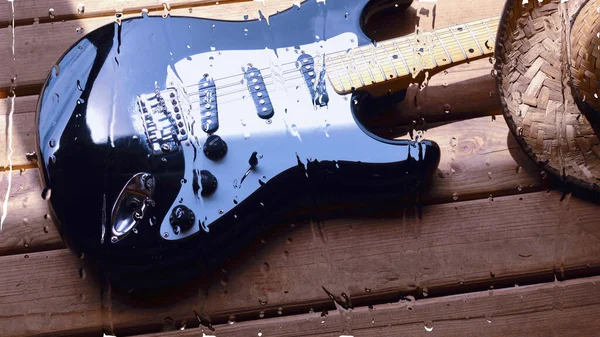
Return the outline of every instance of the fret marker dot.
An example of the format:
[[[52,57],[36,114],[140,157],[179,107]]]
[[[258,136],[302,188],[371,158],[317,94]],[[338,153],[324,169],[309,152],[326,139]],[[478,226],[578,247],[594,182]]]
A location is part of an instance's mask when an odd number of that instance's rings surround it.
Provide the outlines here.
[[[467,51],[469,51],[469,53],[474,53],[474,49],[471,48]]]

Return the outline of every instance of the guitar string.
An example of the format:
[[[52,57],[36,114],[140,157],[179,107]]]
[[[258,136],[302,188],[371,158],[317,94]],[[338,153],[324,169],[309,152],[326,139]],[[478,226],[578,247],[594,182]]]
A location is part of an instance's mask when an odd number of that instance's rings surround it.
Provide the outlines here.
[[[276,75],[282,79],[280,81],[283,85],[284,89],[290,89],[295,87],[297,91],[302,84],[306,84],[306,79],[303,74],[291,77],[284,76],[291,73],[296,73],[300,71],[298,67],[287,70],[285,70],[278,74],[273,72],[269,74],[262,76],[263,80],[268,79]],[[243,89],[222,93],[216,96],[219,98],[236,94],[242,93],[242,99],[244,97],[243,93],[251,91],[250,86],[251,88],[252,84],[248,85],[244,85],[242,81],[236,81],[236,82],[224,85],[217,86],[221,89],[232,87],[244,87]],[[191,98],[189,101],[191,104],[200,103],[201,100],[200,97],[195,97],[194,95],[200,92],[201,88],[198,87],[198,85],[191,85],[184,88],[196,87],[198,90],[194,92],[187,93],[187,96]],[[383,41],[381,45],[384,47],[380,48],[372,45],[372,53],[376,59],[377,57],[377,51],[384,50],[385,46],[383,46],[383,43],[388,43],[391,41],[395,42],[396,38],[391,40]],[[449,47],[450,43],[445,45],[449,53],[460,47],[457,40],[454,47]],[[285,86],[286,82],[293,81],[293,80],[304,79],[304,81],[290,86]],[[487,35],[491,35],[485,26],[477,29],[475,34],[478,36],[483,33],[477,32],[480,30],[483,32],[487,31]],[[368,65],[368,61],[360,62],[356,62],[353,57],[353,62],[355,67]],[[286,66],[293,64],[297,65],[301,62],[297,61],[292,61],[294,62],[285,63],[278,67],[283,68]],[[224,79],[236,77],[241,76],[241,74],[233,75],[219,79],[213,81],[221,81]],[[314,73],[312,80],[313,84],[316,79],[317,72],[314,68],[310,71]],[[218,101],[217,104],[226,104],[231,102],[237,100],[237,98],[232,100],[226,101]],[[275,81],[271,82],[263,81],[265,87],[271,85],[275,83]],[[335,67],[337,62],[330,62],[328,66],[324,66],[327,68],[333,64],[332,68]],[[401,43],[405,43],[409,44],[411,43],[407,41],[408,37],[405,37]],[[327,57],[324,55],[317,55],[317,59],[323,57]],[[341,52],[336,52],[329,55],[328,56],[339,54]],[[309,89],[307,84],[306,86],[302,86],[303,89]],[[441,32],[443,28],[438,30],[438,36]],[[358,70],[357,72],[357,76],[362,76]],[[477,24],[481,24],[486,20],[482,20]],[[490,21],[494,21],[494,18],[488,20],[488,24]],[[269,70],[272,68],[265,68],[262,70]],[[474,38],[470,39],[474,41],[478,41]],[[363,47],[354,48],[359,49],[365,48]],[[484,53],[478,56],[486,55]],[[384,80],[387,80],[387,77],[384,77]],[[274,92],[274,89],[269,90]],[[352,78],[349,79],[352,81]],[[494,27],[492,24],[492,28]],[[413,52],[415,51],[413,48]]]
[[[408,43],[409,50],[411,46],[408,40],[409,36],[383,41],[382,43],[396,42],[396,44],[400,46],[402,44],[401,48],[406,48]],[[487,35],[490,35],[485,26],[483,26],[472,30],[474,34],[478,34],[487,33]],[[218,81],[222,81],[229,78],[244,76],[246,74],[236,74],[228,76],[217,79],[213,79],[214,82]],[[202,90],[199,86],[199,84],[194,84],[183,87],[187,89],[190,88],[198,88],[199,91],[187,93],[190,95],[197,93]],[[342,58],[341,53],[347,53],[342,51],[338,51],[322,57],[328,57],[332,58],[338,55]],[[298,60],[290,62],[284,63],[278,66],[282,68],[293,64],[296,65],[300,62]],[[296,69],[292,69],[282,72],[282,75],[288,74],[292,72],[299,71],[298,67],[294,68]],[[218,87],[225,88],[231,86],[238,86],[243,84],[236,82],[230,84]],[[335,67],[338,65],[336,61],[326,63],[326,67]],[[456,42],[448,42],[451,44],[455,44],[455,46],[452,50],[455,48],[460,47],[457,40]],[[360,50],[361,55],[362,53],[363,46],[351,49],[352,50]],[[267,68],[258,69],[260,72],[271,69],[271,67]],[[378,47],[374,47],[371,45],[376,54],[378,49],[383,50]],[[442,28],[437,30],[439,34],[444,32],[440,32],[446,28]],[[475,23],[482,25],[485,20],[480,21]],[[353,56],[351,61],[355,64],[357,63]],[[491,21],[495,21],[495,17],[487,20]],[[403,39],[403,41],[395,41],[398,39]],[[412,50],[413,54],[415,51],[413,48]],[[448,49],[449,53],[452,49]],[[477,40],[469,38],[475,41]],[[366,62],[361,64],[367,64]],[[462,32],[465,33],[464,29]],[[286,81],[285,77],[283,80]]]

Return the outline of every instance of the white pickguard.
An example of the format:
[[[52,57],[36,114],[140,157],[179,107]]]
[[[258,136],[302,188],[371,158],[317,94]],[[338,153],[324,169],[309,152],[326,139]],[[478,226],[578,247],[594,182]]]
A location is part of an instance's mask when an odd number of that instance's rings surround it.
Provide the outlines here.
[[[300,46],[299,50],[293,47],[274,50],[214,51],[179,61],[175,66],[179,79],[171,70],[165,86],[175,81],[181,81],[192,101],[192,111],[199,111],[197,83],[206,72],[216,81],[219,127],[216,133],[228,144],[228,151],[224,158],[218,161],[212,161],[205,157],[201,148],[208,135],[202,131],[199,113],[190,113],[196,120],[194,133],[198,140],[196,162],[192,146],[183,146],[185,159],[185,180],[174,203],[160,225],[162,236],[169,240],[180,239],[202,230],[209,231],[212,223],[235,208],[234,199],[240,202],[260,188],[259,179],[266,182],[278,174],[298,164],[297,155],[305,164],[308,159],[356,161],[375,163],[385,163],[408,159],[408,148],[378,141],[363,132],[356,123],[351,112],[351,95],[338,95],[327,80],[327,90],[330,99],[327,107],[314,107],[305,80],[295,64],[302,51],[313,56],[318,75],[324,54],[357,47],[357,39],[354,34],[346,33],[327,40]],[[245,84],[240,83],[244,77],[242,67],[246,67],[248,63],[261,70],[275,111],[274,116],[268,121],[258,117],[254,102]],[[169,214],[180,202],[194,211],[197,220],[191,230],[175,234],[169,222]],[[218,187],[214,194],[207,197],[195,196],[192,186],[193,169],[210,171],[218,180]],[[242,184],[239,183],[249,167],[248,160],[255,150],[259,155],[259,163],[249,174]],[[416,148],[410,155],[417,157]],[[204,226],[199,225],[198,220],[204,221]]]

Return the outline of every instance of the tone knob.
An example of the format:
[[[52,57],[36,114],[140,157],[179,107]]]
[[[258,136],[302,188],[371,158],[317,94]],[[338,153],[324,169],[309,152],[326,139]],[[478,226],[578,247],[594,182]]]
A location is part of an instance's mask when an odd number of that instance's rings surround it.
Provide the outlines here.
[[[227,152],[227,145],[221,137],[217,135],[210,135],[203,146],[203,151],[206,156],[207,157],[212,160],[218,160],[224,157]]]
[[[177,235],[179,230],[184,231],[189,230],[194,224],[195,220],[195,216],[192,210],[187,207],[188,206],[182,205],[178,205],[173,209],[169,219],[172,226]]]
[[[201,170],[200,173],[200,181],[202,188],[201,196],[208,196],[215,192],[218,182],[217,183],[217,178],[209,171],[205,170]]]

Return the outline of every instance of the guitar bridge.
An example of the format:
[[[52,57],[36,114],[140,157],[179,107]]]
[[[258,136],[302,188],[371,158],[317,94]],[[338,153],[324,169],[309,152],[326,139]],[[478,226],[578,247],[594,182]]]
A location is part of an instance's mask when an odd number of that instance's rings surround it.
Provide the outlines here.
[[[137,99],[138,111],[139,111],[148,144],[151,149],[154,156],[160,156],[179,151],[182,142],[187,140],[189,127],[187,123],[186,112],[190,109],[181,103],[177,89],[171,88],[161,91],[157,88],[155,93],[139,95]]]

